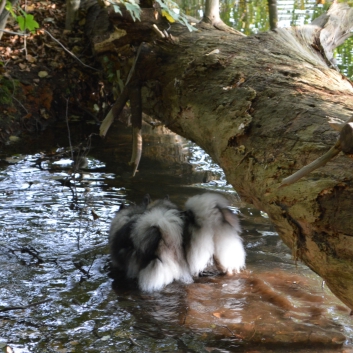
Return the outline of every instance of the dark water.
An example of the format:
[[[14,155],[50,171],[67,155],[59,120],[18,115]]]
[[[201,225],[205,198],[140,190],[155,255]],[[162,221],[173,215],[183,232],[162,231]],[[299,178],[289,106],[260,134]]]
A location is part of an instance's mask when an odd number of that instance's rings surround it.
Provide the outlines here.
[[[241,202],[220,171],[200,149],[166,130],[144,128],[145,144],[143,158],[137,177],[132,179],[126,163],[130,157],[130,135],[124,134],[124,128],[120,126],[110,133],[106,141],[98,147],[74,152],[83,169],[75,171],[70,161],[71,153],[66,149],[50,152],[8,156],[3,153],[0,168],[0,351],[20,353],[35,352],[309,352],[349,352],[353,350],[352,332],[353,326],[349,310],[335,298],[323,284],[321,279],[300,263],[295,264],[289,251],[276,234],[266,215]],[[139,292],[133,283],[114,282],[108,276],[109,261],[107,243],[109,224],[121,202],[138,202],[147,191],[154,199],[169,194],[172,201],[181,206],[189,196],[202,192],[206,189],[218,190],[231,200],[233,209],[240,216],[247,253],[247,270],[234,277],[211,276],[199,278],[189,285],[174,283],[166,287],[162,292],[149,295]],[[88,156],[87,163],[81,163],[84,156]]]

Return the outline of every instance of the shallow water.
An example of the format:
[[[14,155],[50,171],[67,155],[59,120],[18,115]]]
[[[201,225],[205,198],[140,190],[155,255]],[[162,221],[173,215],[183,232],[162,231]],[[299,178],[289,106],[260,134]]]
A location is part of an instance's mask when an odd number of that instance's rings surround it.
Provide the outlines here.
[[[265,214],[242,203],[233,190],[226,182],[222,173],[200,149],[173,134],[160,135],[145,127],[144,135],[145,147],[138,177],[132,179],[126,165],[130,143],[129,136],[112,136],[99,148],[83,152],[88,155],[86,168],[75,171],[65,148],[53,153],[3,156],[0,166],[0,351],[21,353],[32,352],[291,352],[353,352],[352,331],[353,325],[349,310],[334,297],[324,285],[321,279],[300,263],[295,264],[288,249],[279,238]],[[133,283],[114,282],[109,276],[109,262],[107,243],[109,224],[121,202],[139,202],[147,191],[154,199],[169,194],[171,200],[182,206],[187,197],[204,191],[210,189],[225,193],[232,203],[233,210],[238,213],[242,223],[244,243],[247,250],[247,269],[236,277],[229,277],[212,275],[196,279],[192,285],[174,283],[166,287],[162,292],[149,295],[139,292]]]

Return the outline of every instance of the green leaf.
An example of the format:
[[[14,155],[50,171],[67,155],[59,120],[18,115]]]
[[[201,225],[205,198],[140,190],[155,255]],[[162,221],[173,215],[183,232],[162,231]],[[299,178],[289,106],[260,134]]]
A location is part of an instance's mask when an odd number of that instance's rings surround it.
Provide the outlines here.
[[[8,0],[6,2],[5,8],[15,19],[16,17],[16,16],[13,10],[13,8],[11,2]]]
[[[137,19],[140,21],[140,16],[141,10],[138,4],[133,1],[131,2],[125,2],[125,1],[123,2],[127,10],[128,10],[134,21]]]
[[[113,7],[115,12],[120,14],[121,16],[122,14],[122,13],[119,6],[115,4],[113,4]]]
[[[33,34],[35,30],[37,28],[39,28],[39,24],[35,21],[33,15],[25,13],[23,16],[17,16],[17,18],[16,18],[19,25],[21,31],[30,30]]]
[[[156,0],[156,1],[160,6],[162,9],[167,9],[168,8],[165,3],[161,0]]]
[[[22,16],[17,16],[16,19],[19,25],[21,31],[24,31],[25,29],[25,18]]]
[[[179,7],[174,1],[170,0],[156,0],[156,1],[160,6],[162,10],[162,14],[166,12],[169,15],[164,16],[171,22],[168,17],[170,16],[171,17],[176,21],[186,26],[190,32],[197,30],[197,29],[189,24],[187,18],[183,12],[181,11]],[[172,9],[177,9],[178,13],[175,11]]]
[[[109,0],[109,2],[113,7],[115,12],[120,14],[121,16],[122,14],[119,4],[123,4],[129,12],[131,15],[134,21],[136,21],[136,19],[140,20],[140,15],[141,11],[140,7],[136,1],[132,0]]]

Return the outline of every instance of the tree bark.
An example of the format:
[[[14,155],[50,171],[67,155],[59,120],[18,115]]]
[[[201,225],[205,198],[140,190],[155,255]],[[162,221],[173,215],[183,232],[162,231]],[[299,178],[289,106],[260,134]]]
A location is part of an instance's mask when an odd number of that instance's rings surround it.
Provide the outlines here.
[[[270,29],[273,30],[277,28],[278,24],[278,17],[277,4],[277,0],[268,0],[269,15]]]
[[[142,85],[142,111],[158,119],[175,132],[197,143],[222,167],[229,181],[243,200],[268,213],[282,239],[293,251],[295,258],[303,261],[323,278],[332,291],[353,310],[353,224],[351,217],[353,206],[353,163],[351,155],[340,154],[325,165],[290,186],[280,187],[282,180],[316,159],[335,145],[339,133],[329,126],[330,116],[347,122],[353,112],[353,90],[351,82],[334,69],[331,62],[333,49],[346,38],[353,23],[352,9],[346,4],[335,4],[328,13],[307,26],[276,30],[247,37],[215,30],[213,26],[203,23],[197,26],[198,30],[191,32],[176,23],[171,26],[162,18],[153,16],[153,10],[147,9],[142,12],[141,21],[134,23],[125,11],[122,17],[110,10],[97,12],[92,7],[89,34],[97,58],[107,56],[119,66],[122,73],[127,75],[131,61],[127,59],[134,53],[130,46],[137,48],[141,42],[145,42],[134,72],[134,80],[139,80]],[[166,31],[167,37],[161,40],[152,29],[153,24]]]

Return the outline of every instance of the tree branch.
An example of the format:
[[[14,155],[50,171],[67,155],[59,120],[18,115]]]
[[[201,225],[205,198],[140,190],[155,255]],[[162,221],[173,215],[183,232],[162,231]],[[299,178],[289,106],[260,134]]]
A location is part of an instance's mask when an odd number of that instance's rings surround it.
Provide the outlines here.
[[[322,166],[323,166],[330,160],[336,156],[341,152],[340,141],[338,141],[333,147],[322,156],[315,160],[311,163],[290,176],[282,180],[280,187],[287,186],[296,182],[316,169]]]
[[[294,183],[318,168],[325,165],[329,161],[336,156],[342,151],[345,153],[353,153],[353,125],[352,123],[353,119],[353,115],[344,125],[341,129],[339,139],[333,147],[323,155],[308,165],[302,168],[298,171],[290,176],[282,180],[280,187],[287,186]]]

